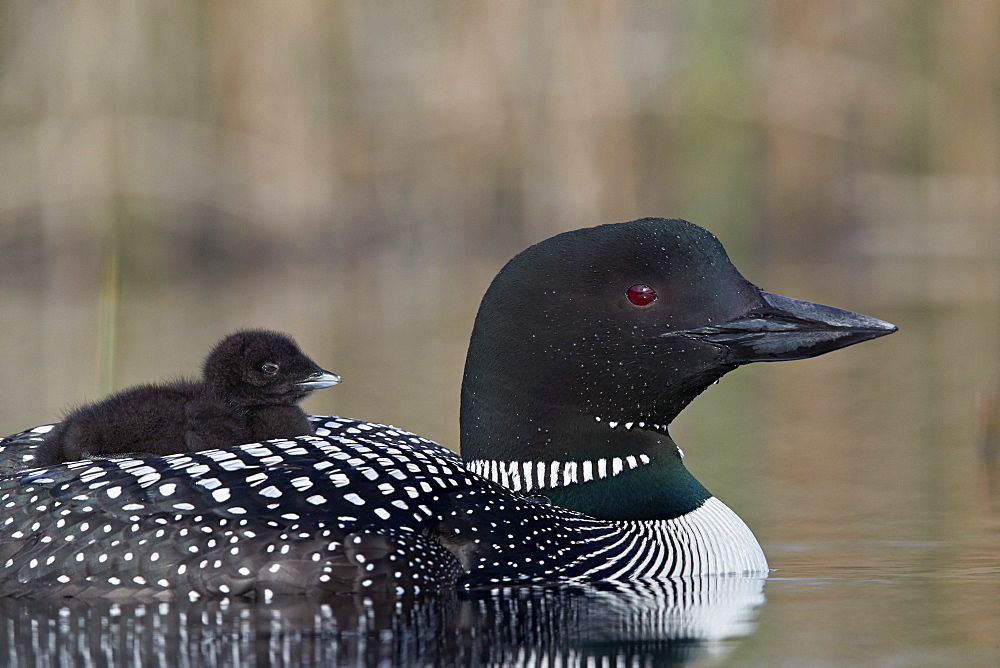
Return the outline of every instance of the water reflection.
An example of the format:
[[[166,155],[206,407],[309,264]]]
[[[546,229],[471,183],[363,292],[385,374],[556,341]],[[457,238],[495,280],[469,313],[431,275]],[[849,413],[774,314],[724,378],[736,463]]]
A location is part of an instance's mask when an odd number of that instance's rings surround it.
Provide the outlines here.
[[[484,591],[460,596],[452,592],[408,603],[350,597],[319,601],[303,599],[268,605],[239,600],[157,603],[87,603],[71,600],[48,602],[0,599],[3,649],[0,662],[9,665],[132,665],[155,666],[287,665],[367,666],[384,665],[575,665],[596,661],[597,665],[658,665],[726,655],[736,638],[753,633],[756,609],[764,600],[762,578],[708,577],[663,581]]]

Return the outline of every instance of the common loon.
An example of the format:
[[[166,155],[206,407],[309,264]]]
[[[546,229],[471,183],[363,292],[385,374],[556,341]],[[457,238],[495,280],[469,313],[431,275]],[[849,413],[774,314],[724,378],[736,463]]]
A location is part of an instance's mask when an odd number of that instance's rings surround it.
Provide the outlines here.
[[[723,574],[764,574],[768,565],[756,539],[741,519],[689,474],[667,428],[675,416],[699,393],[740,364],[811,357],[895,331],[894,325],[859,314],[764,292],[740,276],[715,236],[686,221],[650,218],[563,233],[524,250],[500,271],[483,299],[472,333],[462,388],[461,457],[427,439],[387,426],[336,417],[314,417],[315,435],[170,456],[81,461],[25,470],[0,481],[0,594],[36,597],[66,596],[164,599],[240,595],[268,600],[280,594],[374,592],[405,597],[430,589]],[[46,426],[1,441],[12,457],[25,457]]]
[[[130,388],[71,412],[47,435],[37,451],[36,465],[49,465],[96,456],[161,455],[230,447],[250,442],[313,434],[307,414],[296,405],[315,389],[328,387],[341,381],[339,377],[322,369],[303,353],[289,335],[265,330],[242,330],[229,335],[214,346],[203,364],[203,379],[199,382],[183,381]]]

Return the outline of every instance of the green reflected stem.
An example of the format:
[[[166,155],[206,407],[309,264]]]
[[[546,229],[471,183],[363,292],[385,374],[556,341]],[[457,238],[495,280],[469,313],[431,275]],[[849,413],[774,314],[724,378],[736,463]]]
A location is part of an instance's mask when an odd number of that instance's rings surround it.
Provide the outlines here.
[[[97,335],[98,353],[99,385],[101,395],[109,394],[114,389],[116,353],[118,340],[118,318],[120,298],[120,283],[119,279],[120,257],[117,240],[112,238],[107,245],[102,264],[101,285],[98,300],[98,331]]]

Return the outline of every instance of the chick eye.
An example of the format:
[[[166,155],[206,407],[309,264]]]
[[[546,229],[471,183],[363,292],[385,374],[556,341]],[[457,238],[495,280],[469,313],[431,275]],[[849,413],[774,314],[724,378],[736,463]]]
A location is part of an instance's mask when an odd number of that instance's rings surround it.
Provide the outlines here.
[[[657,294],[650,286],[643,284],[637,284],[628,288],[626,292],[626,296],[631,303],[637,306],[646,306],[657,300]]]
[[[268,375],[273,375],[279,370],[279,366],[277,364],[270,362],[263,362],[260,367],[260,371]]]

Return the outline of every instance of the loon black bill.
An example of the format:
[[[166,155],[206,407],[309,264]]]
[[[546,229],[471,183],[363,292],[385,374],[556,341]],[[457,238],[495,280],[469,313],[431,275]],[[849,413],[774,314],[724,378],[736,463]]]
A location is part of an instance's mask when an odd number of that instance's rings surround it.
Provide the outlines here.
[[[800,300],[760,291],[761,306],[725,323],[668,333],[663,336],[681,336],[713,344],[725,349],[728,361],[741,363],[803,359],[813,357],[898,331],[895,325],[866,315],[817,303]]]

